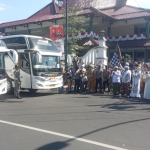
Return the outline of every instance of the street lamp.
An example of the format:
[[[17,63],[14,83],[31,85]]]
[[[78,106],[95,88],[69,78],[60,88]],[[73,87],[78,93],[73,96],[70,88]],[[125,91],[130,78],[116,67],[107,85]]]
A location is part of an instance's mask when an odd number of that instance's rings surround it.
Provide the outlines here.
[[[105,31],[103,30],[101,31],[100,32],[100,36],[98,40],[99,42],[99,48],[101,46],[105,46],[106,45],[105,41],[106,43],[106,40],[104,36],[105,36]]]
[[[65,35],[66,33],[65,44],[66,42],[65,47],[65,68],[67,68],[68,64],[67,66],[67,62],[68,48],[68,0],[65,0],[65,2],[66,6],[65,4],[66,10],[66,31]],[[58,2],[58,4],[61,10],[62,5],[63,7],[64,1],[64,0],[57,0]]]
[[[105,33],[105,31],[103,30],[101,31],[100,32],[100,36],[103,37],[104,37]]]

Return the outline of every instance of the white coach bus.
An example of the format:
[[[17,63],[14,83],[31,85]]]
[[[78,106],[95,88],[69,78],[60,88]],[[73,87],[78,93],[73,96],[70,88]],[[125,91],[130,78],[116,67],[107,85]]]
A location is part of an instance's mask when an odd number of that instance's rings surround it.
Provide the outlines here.
[[[7,49],[3,47],[0,46],[0,52],[1,50],[0,57],[0,95],[8,93],[7,92],[7,79],[4,67],[4,55],[3,55],[6,51],[7,53]]]
[[[21,85],[21,89],[27,89],[31,92],[35,92],[38,90],[46,90],[60,88],[63,86],[63,76],[62,76],[60,60],[61,53],[57,48],[53,41],[49,39],[41,37],[36,36],[24,35],[11,35],[13,36],[8,36],[0,37],[0,45],[6,48],[6,52],[0,50],[0,63],[3,63],[3,68],[5,71],[7,78],[7,92],[9,93],[13,93],[14,84],[13,79],[14,81],[14,74],[13,76],[14,68],[15,64],[18,63],[20,68]]]

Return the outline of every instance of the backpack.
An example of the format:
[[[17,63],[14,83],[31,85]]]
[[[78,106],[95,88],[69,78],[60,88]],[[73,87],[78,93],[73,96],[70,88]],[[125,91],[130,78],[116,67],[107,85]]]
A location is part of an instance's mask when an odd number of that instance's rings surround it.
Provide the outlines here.
[[[66,74],[67,78],[68,79],[72,79],[72,73],[71,72],[67,72],[67,76]]]

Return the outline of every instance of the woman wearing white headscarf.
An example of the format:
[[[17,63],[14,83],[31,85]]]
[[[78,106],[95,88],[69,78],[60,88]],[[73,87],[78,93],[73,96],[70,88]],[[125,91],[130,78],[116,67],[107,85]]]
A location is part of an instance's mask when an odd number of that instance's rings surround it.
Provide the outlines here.
[[[141,68],[136,65],[135,66],[135,70],[133,70],[132,75],[133,82],[132,83],[132,87],[130,95],[130,97],[136,97],[140,98],[141,97],[140,94],[140,86],[141,72]]]
[[[145,80],[146,78],[145,82],[146,81],[145,85],[144,96],[145,99],[149,99],[150,101],[150,72],[146,72]]]

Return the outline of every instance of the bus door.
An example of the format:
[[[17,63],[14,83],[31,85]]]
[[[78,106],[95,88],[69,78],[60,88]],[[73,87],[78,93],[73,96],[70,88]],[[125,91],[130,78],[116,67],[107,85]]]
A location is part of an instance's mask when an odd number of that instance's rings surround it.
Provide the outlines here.
[[[0,53],[0,95],[3,94],[7,93],[7,80],[5,76],[5,71],[4,70],[5,66],[4,61],[4,53]]]
[[[21,88],[30,89],[31,87],[31,73],[30,66],[31,68],[30,64],[29,53],[18,53],[19,57],[19,61],[20,71],[21,84]]]

